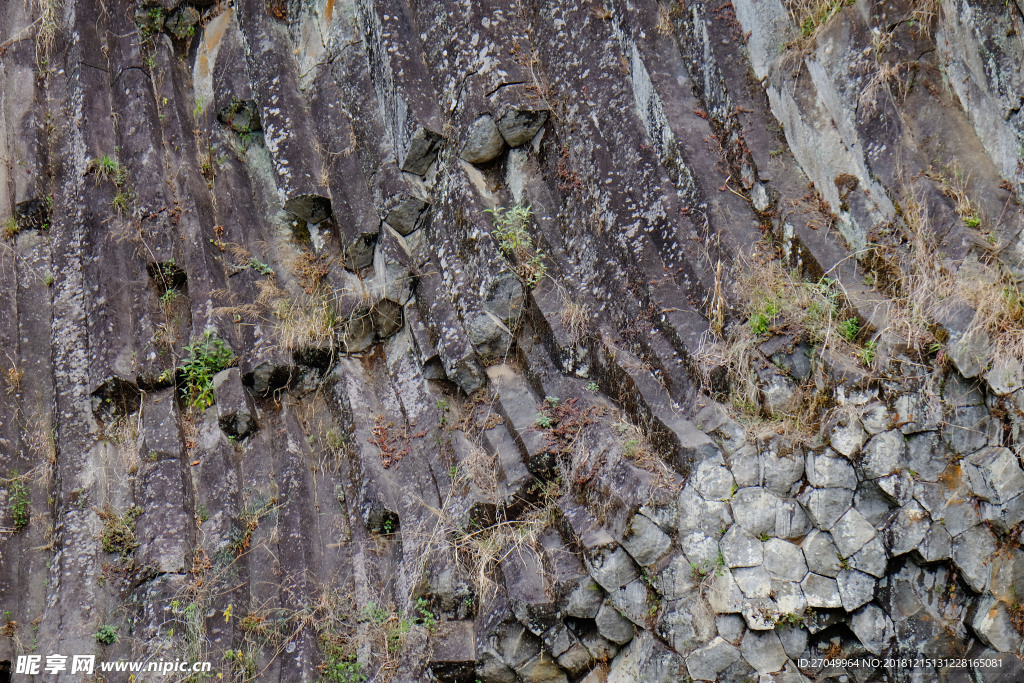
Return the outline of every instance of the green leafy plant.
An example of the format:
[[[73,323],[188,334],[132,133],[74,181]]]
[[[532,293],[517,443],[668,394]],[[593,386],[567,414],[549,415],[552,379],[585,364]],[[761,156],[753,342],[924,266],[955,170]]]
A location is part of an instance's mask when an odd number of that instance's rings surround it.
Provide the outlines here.
[[[234,673],[240,676],[242,680],[252,680],[256,675],[258,668],[255,658],[250,652],[239,649],[230,649],[224,652],[224,660],[231,664]]]
[[[161,304],[167,306],[172,304],[180,297],[180,293],[177,289],[173,288],[169,288],[162,294],[160,298]]]
[[[754,335],[760,335],[765,334],[771,329],[776,318],[780,314],[780,309],[778,303],[774,301],[766,302],[762,310],[756,312],[750,316],[749,323],[751,331]]]
[[[805,620],[804,616],[793,613],[786,613],[779,616],[776,623],[785,628],[799,628],[804,626]]]
[[[98,180],[106,180],[111,182],[116,186],[120,186],[126,184],[129,180],[129,173],[126,167],[109,155],[104,155],[95,164],[95,168]]]
[[[325,648],[324,657],[324,663],[320,666],[323,680],[333,683],[365,683],[368,679],[354,653],[344,653],[338,648],[333,649]]]
[[[120,215],[128,215],[134,207],[136,195],[131,183],[129,171],[125,166],[108,155],[105,155],[95,162],[93,166],[98,181],[110,181],[117,191],[111,201],[111,207]]]
[[[796,0],[793,5],[793,12],[795,21],[800,28],[801,37],[804,41],[808,41],[814,37],[818,30],[822,26],[843,8],[853,4],[854,0]]]
[[[8,501],[11,512],[13,527],[15,531],[20,531],[27,527],[30,520],[29,503],[30,501],[28,488],[23,477],[19,477],[16,471],[12,471],[10,482],[8,485]]]
[[[254,257],[251,257],[247,265],[262,275],[267,275],[272,276],[274,274],[273,268]]]
[[[429,631],[434,631],[438,626],[438,620],[435,614],[429,608],[428,602],[423,596],[416,598],[415,605],[415,609],[419,616],[419,622]]]
[[[449,410],[449,403],[444,399],[438,399],[436,402],[436,408],[440,413],[438,427],[442,429],[446,426],[447,420],[447,414]]]
[[[133,199],[132,195],[126,192],[118,191],[111,201],[111,206],[118,215],[127,215],[131,212]]]
[[[544,253],[539,248],[537,242],[529,230],[532,224],[533,214],[532,209],[526,205],[518,204],[509,208],[498,207],[485,211],[491,214],[494,225],[493,234],[502,253],[514,262],[514,267],[518,275],[524,279],[529,287],[533,287],[547,275],[547,266]]]
[[[724,502],[728,502],[732,500],[738,491],[738,485],[734,482],[730,488],[730,492],[728,498],[724,499]]]
[[[408,619],[402,619],[374,602],[369,602],[361,608],[360,619],[365,622],[369,622],[372,627],[382,633],[388,654],[394,654],[400,651],[407,635],[411,629],[412,621]]]
[[[237,360],[231,348],[211,330],[207,330],[199,339],[184,349],[188,356],[179,368],[181,375],[183,396],[189,406],[201,410],[205,409],[214,404],[213,385],[213,378],[219,372],[229,367]]]
[[[94,634],[97,641],[104,645],[111,645],[118,642],[119,639],[117,627],[110,625],[102,625],[96,634]]]
[[[20,227],[15,216],[12,215],[5,219],[1,230],[3,239],[7,240],[11,240],[18,235],[20,231]]]
[[[555,420],[551,417],[542,413],[539,413],[536,422],[537,425],[543,429],[548,429],[552,428],[555,424]]]
[[[861,361],[866,365],[870,365],[875,360],[877,351],[877,341],[873,340],[868,340],[864,345],[860,352]]]
[[[851,318],[840,321],[837,328],[840,335],[845,339],[852,342],[857,336],[860,331],[860,326],[856,317]]]

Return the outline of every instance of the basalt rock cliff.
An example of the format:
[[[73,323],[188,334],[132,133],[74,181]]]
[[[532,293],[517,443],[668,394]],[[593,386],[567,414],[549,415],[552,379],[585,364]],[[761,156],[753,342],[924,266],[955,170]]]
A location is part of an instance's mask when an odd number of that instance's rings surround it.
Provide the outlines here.
[[[0,680],[84,680],[68,668],[26,677],[27,656],[93,654],[100,661],[211,663],[208,671],[174,671],[175,680],[568,682],[1021,680],[1023,601],[1024,228],[1024,14],[1019,0],[219,0],[9,0],[0,6],[0,489]],[[89,680],[130,680],[98,669]]]

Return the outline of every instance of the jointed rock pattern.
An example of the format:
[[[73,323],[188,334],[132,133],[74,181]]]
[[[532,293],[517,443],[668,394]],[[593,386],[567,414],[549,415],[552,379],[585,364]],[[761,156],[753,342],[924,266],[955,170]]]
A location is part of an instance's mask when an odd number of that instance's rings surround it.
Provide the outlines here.
[[[1024,8],[1015,1],[596,0],[220,0],[33,0],[0,7],[0,208],[4,241],[0,247],[0,381],[0,680],[20,654],[95,653],[102,659],[209,661],[230,680],[573,682],[711,680],[1015,680],[1022,677],[1024,328],[1021,287]],[[922,656],[995,662],[958,669],[822,665],[825,660]]]

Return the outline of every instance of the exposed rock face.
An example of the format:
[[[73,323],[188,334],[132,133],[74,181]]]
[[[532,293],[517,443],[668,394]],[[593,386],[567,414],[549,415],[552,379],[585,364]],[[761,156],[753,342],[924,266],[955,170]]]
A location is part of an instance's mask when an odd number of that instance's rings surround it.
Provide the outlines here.
[[[1024,585],[1024,423],[1022,187],[1024,20],[1020,4],[971,0],[833,3],[811,17],[779,0],[477,2],[352,0],[114,3],[42,0],[0,7],[0,226],[0,353],[0,680],[27,654],[95,654],[101,659],[212,661],[212,675],[238,680],[653,681],[1021,679]],[[969,671],[863,669],[823,663],[873,657],[967,657]]]

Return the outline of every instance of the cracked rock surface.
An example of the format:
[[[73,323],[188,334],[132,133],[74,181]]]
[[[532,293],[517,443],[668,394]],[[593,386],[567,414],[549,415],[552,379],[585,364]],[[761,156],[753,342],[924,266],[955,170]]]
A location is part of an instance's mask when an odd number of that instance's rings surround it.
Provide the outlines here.
[[[222,2],[42,0],[0,6],[0,385],[0,681],[23,654],[95,654],[99,659],[211,661],[212,675],[240,681],[819,681],[1018,680],[1024,677],[1024,460],[1023,162],[1024,15],[1021,4],[964,0],[830,2],[818,13],[778,0],[479,0],[227,0]],[[874,657],[965,657],[968,669],[841,668],[841,661]]]

